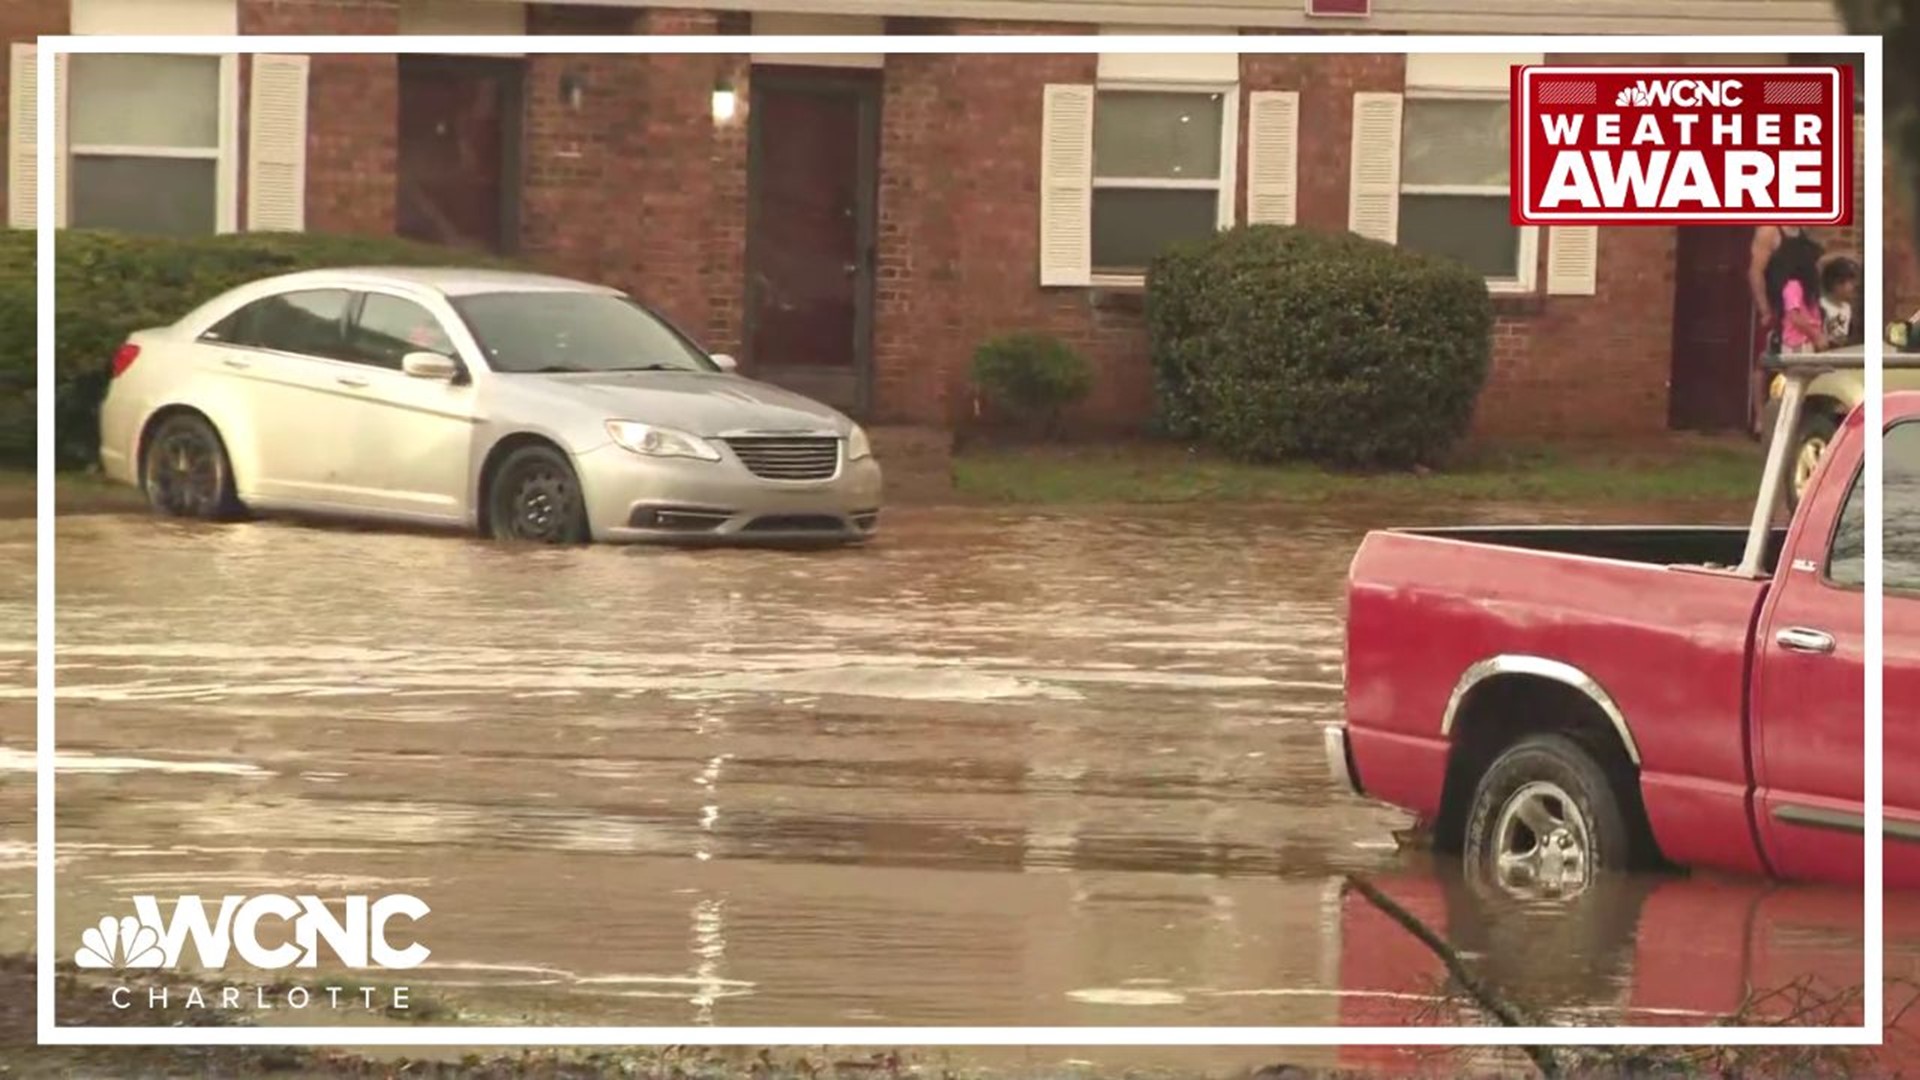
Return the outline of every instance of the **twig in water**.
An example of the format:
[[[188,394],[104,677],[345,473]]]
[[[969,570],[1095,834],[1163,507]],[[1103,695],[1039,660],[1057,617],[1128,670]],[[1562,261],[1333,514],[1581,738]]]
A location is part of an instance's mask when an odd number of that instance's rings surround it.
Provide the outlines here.
[[[1537,1025],[1520,1007],[1512,1003],[1468,968],[1456,950],[1422,921],[1364,877],[1348,874],[1345,879],[1375,907],[1409,932],[1439,958],[1456,984],[1464,990],[1488,1013],[1507,1027],[1528,1027]],[[1560,1062],[1550,1047],[1530,1046],[1521,1048],[1545,1078],[1561,1076]]]

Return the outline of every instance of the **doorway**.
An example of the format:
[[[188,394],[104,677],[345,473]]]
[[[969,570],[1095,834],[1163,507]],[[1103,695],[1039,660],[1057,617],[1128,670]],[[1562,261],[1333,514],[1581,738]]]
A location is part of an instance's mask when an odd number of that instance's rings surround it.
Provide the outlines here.
[[[402,236],[431,243],[507,254],[516,249],[519,229],[520,144],[525,62],[506,58],[407,55],[399,59],[399,113],[396,230]]]
[[[865,415],[870,405],[880,90],[880,72],[768,65],[753,69],[749,118],[749,195],[747,245],[747,362],[754,377],[800,392],[857,417]]]
[[[1681,430],[1714,431],[1745,430],[1749,423],[1753,363],[1759,346],[1758,326],[1747,281],[1752,228],[1722,226],[1685,226],[1678,228],[1674,286],[1675,294],[1670,379],[1670,427]]]

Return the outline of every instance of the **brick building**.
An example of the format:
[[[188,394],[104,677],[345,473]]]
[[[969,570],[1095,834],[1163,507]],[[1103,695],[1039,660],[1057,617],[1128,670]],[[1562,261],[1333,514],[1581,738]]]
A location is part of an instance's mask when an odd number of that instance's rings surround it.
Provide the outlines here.
[[[35,134],[29,91],[41,71],[31,38],[56,33],[723,34],[743,37],[737,54],[695,55],[71,57],[61,65],[58,203],[63,224],[184,231],[290,229],[406,235],[512,251],[555,271],[625,286],[758,376],[795,386],[878,421],[960,426],[973,414],[966,373],[973,346],[1001,331],[1046,329],[1076,344],[1096,363],[1097,386],[1080,419],[1089,426],[1138,426],[1152,410],[1138,271],[1156,244],[1234,221],[1273,221],[1354,231],[1463,258],[1486,273],[1499,310],[1494,366],[1477,423],[1488,434],[1605,432],[1737,425],[1745,411],[1745,233],[1726,229],[1518,229],[1506,222],[1506,65],[1539,55],[766,55],[750,39],[757,34],[906,34],[1400,32],[1838,33],[1826,0],[1622,0],[1588,7],[1489,0],[1376,0],[1365,17],[1317,17],[1314,2],[1037,0],[719,0],[713,9],[647,7],[621,1],[516,3],[509,0],[0,0],[0,29],[10,38],[8,212],[14,225],[31,224]],[[1888,221],[1890,288],[1908,306],[1920,302],[1905,226]]]

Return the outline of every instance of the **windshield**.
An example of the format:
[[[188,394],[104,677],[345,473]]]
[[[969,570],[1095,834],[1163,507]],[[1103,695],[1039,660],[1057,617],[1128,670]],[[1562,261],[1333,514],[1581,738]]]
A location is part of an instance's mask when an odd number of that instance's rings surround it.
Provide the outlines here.
[[[452,304],[467,323],[492,370],[511,373],[561,373],[659,370],[713,372],[719,369],[669,324],[626,297],[606,294],[561,292],[486,293],[452,299]]]

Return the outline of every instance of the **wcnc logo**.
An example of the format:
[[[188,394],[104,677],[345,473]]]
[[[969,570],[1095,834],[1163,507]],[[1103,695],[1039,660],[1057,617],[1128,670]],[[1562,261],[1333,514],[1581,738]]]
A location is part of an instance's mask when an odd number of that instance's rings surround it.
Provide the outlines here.
[[[110,916],[84,931],[75,961],[79,967],[94,969],[169,969],[177,967],[190,939],[203,968],[217,969],[226,966],[230,952],[255,969],[316,968],[322,940],[346,968],[412,969],[426,960],[431,950],[416,942],[397,948],[389,941],[388,924],[397,918],[416,923],[431,911],[424,902],[408,894],[393,894],[371,900],[365,896],[347,896],[338,917],[318,896],[263,894],[250,897],[231,895],[222,897],[216,914],[210,917],[205,903],[196,894],[178,897],[170,917],[164,917],[154,896],[134,896],[135,915],[116,919]],[[270,947],[261,942],[261,924],[272,919],[291,926],[291,942],[284,933],[271,936],[281,943]]]

